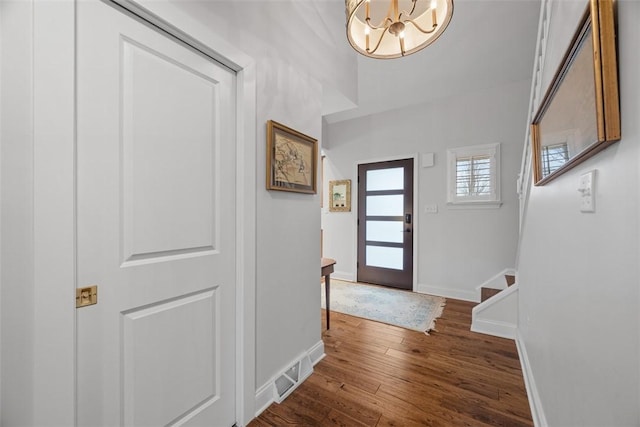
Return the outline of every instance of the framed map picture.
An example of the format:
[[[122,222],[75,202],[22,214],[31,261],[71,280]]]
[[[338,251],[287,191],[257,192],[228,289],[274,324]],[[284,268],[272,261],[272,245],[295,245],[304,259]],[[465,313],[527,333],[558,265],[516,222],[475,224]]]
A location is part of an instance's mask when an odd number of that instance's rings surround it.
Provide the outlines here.
[[[267,122],[267,146],[266,189],[271,190],[285,191],[315,194],[317,190],[317,140],[271,120]]]

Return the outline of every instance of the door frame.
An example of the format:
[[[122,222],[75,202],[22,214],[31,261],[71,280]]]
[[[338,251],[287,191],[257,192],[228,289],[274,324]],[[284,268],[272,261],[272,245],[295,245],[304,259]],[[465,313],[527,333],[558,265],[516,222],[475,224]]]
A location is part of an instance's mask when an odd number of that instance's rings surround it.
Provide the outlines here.
[[[24,24],[33,27],[31,44],[32,60],[28,65],[32,82],[31,114],[24,126],[32,129],[33,159],[32,193],[33,203],[33,298],[27,308],[21,302],[21,311],[34,313],[32,349],[33,389],[24,391],[26,405],[32,404],[33,425],[75,425],[76,389],[76,310],[74,302],[76,284],[76,182],[75,15],[75,0],[67,2],[51,2],[31,0],[24,3],[31,21]],[[236,278],[237,282],[236,309],[237,325],[236,357],[239,361],[236,373],[236,417],[239,425],[243,425],[255,416],[255,297],[256,278],[255,239],[256,195],[256,62],[213,32],[186,15],[166,0],[113,0],[119,5],[184,41],[236,72],[236,92],[237,194],[236,209],[243,215],[236,228],[237,258]]]
[[[419,153],[412,153],[414,154],[400,155],[360,160],[356,161],[354,165],[353,182],[357,183],[358,179],[358,169],[359,165],[371,163],[376,163],[408,159],[412,159],[414,163],[413,167],[413,254],[412,291],[416,293],[418,274],[418,242],[420,218],[419,199],[419,166],[418,162],[420,157]],[[354,185],[351,189],[355,188],[355,192],[352,196],[352,209],[357,214],[353,215],[352,240],[355,244],[353,250],[353,261],[354,281],[357,281],[358,241],[358,227],[357,223],[358,217],[358,197],[359,185]]]

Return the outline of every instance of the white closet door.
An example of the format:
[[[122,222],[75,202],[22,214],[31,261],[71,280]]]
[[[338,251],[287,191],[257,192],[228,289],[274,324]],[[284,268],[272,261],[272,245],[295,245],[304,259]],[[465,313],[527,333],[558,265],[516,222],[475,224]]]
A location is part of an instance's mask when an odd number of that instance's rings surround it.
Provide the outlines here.
[[[183,425],[230,426],[235,422],[235,375],[236,207],[235,94],[235,75],[226,68],[128,14],[99,1],[77,2],[77,273],[80,286],[98,285],[98,303],[77,309],[77,420],[78,426],[150,426]]]

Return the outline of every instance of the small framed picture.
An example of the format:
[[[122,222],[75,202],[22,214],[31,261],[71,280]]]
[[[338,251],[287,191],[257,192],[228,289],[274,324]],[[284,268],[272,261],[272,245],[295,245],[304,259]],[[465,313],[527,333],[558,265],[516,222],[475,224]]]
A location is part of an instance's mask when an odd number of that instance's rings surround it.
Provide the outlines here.
[[[317,140],[276,122],[271,120],[267,124],[267,143],[266,186],[267,190],[273,190],[317,194],[317,159],[318,153]]]
[[[332,212],[351,212],[351,180],[336,180],[334,181],[330,181],[329,198],[329,210]]]

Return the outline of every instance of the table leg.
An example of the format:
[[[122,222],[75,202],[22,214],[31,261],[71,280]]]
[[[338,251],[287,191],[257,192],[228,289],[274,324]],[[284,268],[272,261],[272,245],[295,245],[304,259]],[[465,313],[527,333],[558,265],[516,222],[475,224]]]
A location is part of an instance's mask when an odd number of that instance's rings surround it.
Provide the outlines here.
[[[330,276],[328,273],[325,277],[325,283],[326,305],[326,320],[327,330],[329,330],[330,326]]]

